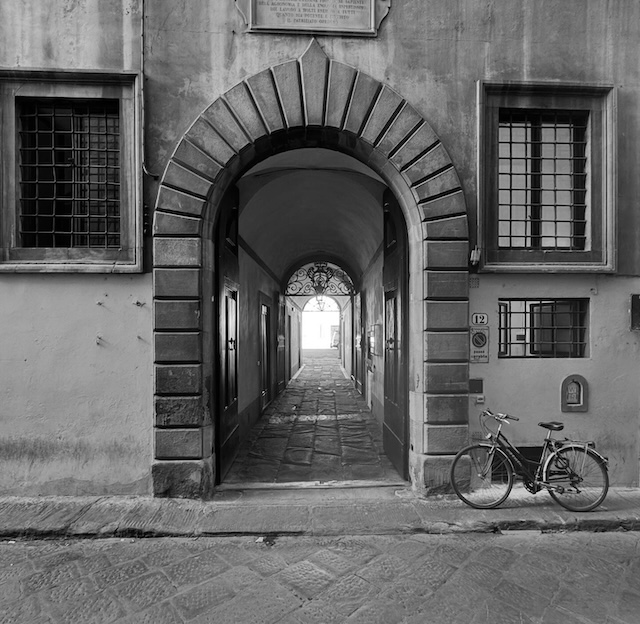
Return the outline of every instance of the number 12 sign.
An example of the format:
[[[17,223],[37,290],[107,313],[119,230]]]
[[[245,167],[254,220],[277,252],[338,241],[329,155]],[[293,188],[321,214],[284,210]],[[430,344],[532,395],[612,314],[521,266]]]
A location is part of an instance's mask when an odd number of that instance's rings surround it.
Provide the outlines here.
[[[471,316],[471,325],[488,325],[488,314],[484,313],[473,313]]]

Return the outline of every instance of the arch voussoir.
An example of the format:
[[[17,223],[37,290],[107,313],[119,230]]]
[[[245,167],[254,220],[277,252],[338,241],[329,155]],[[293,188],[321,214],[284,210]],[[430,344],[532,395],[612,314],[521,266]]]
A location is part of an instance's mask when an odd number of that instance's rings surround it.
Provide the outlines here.
[[[452,166],[442,171],[413,187],[414,191],[419,202],[427,201],[442,195],[451,193],[461,188],[460,182],[455,170]]]
[[[336,128],[342,128],[348,111],[354,82],[356,78],[357,72],[355,68],[331,60],[329,74],[329,80],[326,109],[326,125]]]
[[[367,117],[381,87],[380,82],[365,74],[360,71],[357,75],[349,108],[345,122],[344,129],[357,135],[361,135],[362,129],[366,121]]]
[[[302,90],[300,68],[298,62],[294,60],[283,63],[274,67],[273,72],[276,87],[282,107],[283,112],[286,125],[290,128],[295,127],[299,127],[304,125],[304,114],[302,98],[301,94]]]
[[[405,101],[404,105],[399,113],[393,120],[387,131],[375,147],[389,158],[410,136],[421,125],[426,123],[414,108]]]
[[[250,141],[254,142],[266,134],[268,134],[265,124],[245,83],[242,82],[237,85],[228,91],[223,96],[230,109],[241,124]]]
[[[438,138],[430,125],[425,122],[410,137],[397,152],[394,153],[391,159],[398,169],[402,170],[410,163],[421,156],[425,151],[425,145],[427,151],[433,147],[438,142]]]
[[[248,135],[232,113],[224,98],[218,98],[202,113],[202,117],[208,122],[237,154],[248,145],[251,141]]]
[[[403,169],[403,174],[410,184],[414,185],[418,184],[437,172],[442,170],[449,166],[452,166],[452,162],[446,150],[442,144],[439,142],[434,145],[426,149],[425,152],[408,166]]]
[[[191,169],[196,173],[213,182],[224,167],[217,162],[208,154],[185,138],[185,140],[181,142],[173,156],[172,161]]]
[[[268,133],[272,133],[285,128],[285,123],[281,111],[281,107],[272,72],[269,68],[247,79],[247,84],[251,92],[254,101],[268,129]]]
[[[382,137],[383,133],[390,123],[390,120],[398,114],[404,102],[400,95],[386,85],[382,85],[381,89],[361,134],[362,138],[371,144],[376,145]]]
[[[462,189],[453,193],[441,196],[419,203],[419,207],[423,216],[423,220],[430,220],[438,218],[447,217],[459,214],[466,214],[466,205]]]
[[[202,199],[206,199],[211,184],[210,180],[198,174],[172,159],[169,163],[166,169],[163,182],[167,185],[174,188],[180,189],[189,194]]]
[[[160,188],[156,204],[156,213],[159,211],[164,211],[199,217],[203,215],[206,204],[205,200],[190,193],[166,186],[163,184]],[[157,234],[162,234],[160,230]]]
[[[468,236],[468,220],[465,214],[456,216],[448,217],[430,221],[423,222],[423,234],[425,238],[431,240],[444,239],[448,240],[457,239],[467,240]]]
[[[237,154],[234,151],[203,116],[200,116],[187,132],[185,138],[214,160],[223,166]]]

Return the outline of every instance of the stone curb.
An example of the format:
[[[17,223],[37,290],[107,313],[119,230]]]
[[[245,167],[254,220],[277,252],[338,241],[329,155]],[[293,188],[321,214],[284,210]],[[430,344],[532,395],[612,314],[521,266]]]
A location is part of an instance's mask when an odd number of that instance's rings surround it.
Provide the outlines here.
[[[316,536],[406,534],[496,533],[506,531],[534,530],[544,532],[575,531],[640,531],[640,490],[626,489],[611,491],[603,507],[590,513],[576,514],[563,510],[547,499],[528,498],[514,501],[510,507],[482,511],[468,508],[453,497],[421,498],[390,489],[381,488],[363,492],[354,491],[298,492],[279,493],[269,492],[236,493],[217,502],[133,497],[42,497],[38,498],[0,497],[0,539],[26,538],[30,539],[136,537],[190,537],[256,535],[293,535]]]

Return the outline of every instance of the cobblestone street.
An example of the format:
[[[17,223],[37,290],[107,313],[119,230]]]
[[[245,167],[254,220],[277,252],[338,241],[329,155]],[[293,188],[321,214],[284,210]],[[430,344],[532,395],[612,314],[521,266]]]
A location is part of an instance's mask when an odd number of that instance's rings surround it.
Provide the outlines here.
[[[341,622],[375,624],[502,624],[637,624],[640,620],[640,533],[546,533],[522,531],[500,535],[447,535],[311,537],[243,537],[22,541],[0,542],[0,623],[28,624],[63,623],[93,624],[248,623],[325,624]]]

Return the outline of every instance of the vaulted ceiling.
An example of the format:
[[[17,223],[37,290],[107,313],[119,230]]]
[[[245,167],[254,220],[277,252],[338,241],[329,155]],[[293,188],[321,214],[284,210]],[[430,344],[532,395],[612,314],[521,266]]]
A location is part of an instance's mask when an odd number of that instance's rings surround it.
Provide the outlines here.
[[[309,259],[330,259],[352,273],[351,277],[357,282],[377,251],[382,241],[382,196],[385,186],[381,179],[371,170],[355,159],[335,151],[316,148],[289,151],[267,159],[246,173],[238,183],[240,194],[240,236],[281,281],[288,277],[287,272]]]

